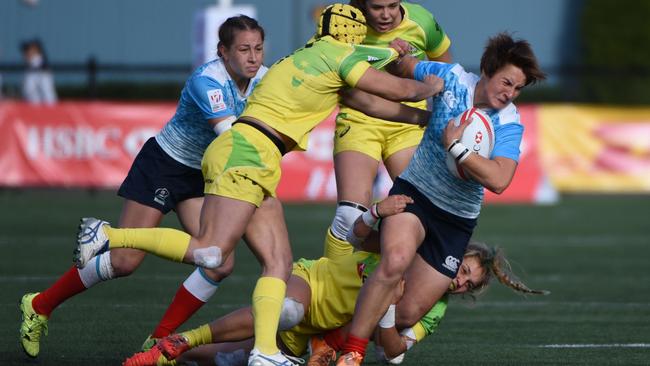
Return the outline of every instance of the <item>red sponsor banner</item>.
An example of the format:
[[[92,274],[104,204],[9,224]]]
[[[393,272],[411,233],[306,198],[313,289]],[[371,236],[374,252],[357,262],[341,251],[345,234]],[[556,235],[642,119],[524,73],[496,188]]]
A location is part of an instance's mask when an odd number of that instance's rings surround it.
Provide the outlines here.
[[[62,102],[54,106],[38,106],[15,102],[1,102],[0,110],[0,185],[12,187],[46,186],[65,187],[118,187],[124,179],[133,159],[145,141],[156,133],[175,112],[175,104],[148,103]]]
[[[0,186],[11,187],[33,187],[37,186],[115,188],[121,184],[136,154],[147,139],[156,134],[175,112],[175,104],[167,103],[62,102],[54,106],[35,106],[17,102],[1,102],[0,108]],[[336,185],[332,159],[335,111],[312,131],[308,151],[301,153],[293,152],[285,156],[282,163],[282,179],[278,188],[278,196],[284,201],[336,201]],[[539,199],[540,187],[544,184],[538,162],[536,107],[528,106],[519,109],[526,127],[520,164],[514,181],[505,193],[499,196],[486,194],[486,202],[534,202]],[[392,183],[383,168],[375,188],[376,197],[385,197]]]
[[[517,170],[510,185],[502,194],[497,195],[485,189],[485,201],[496,203],[524,203],[528,202],[551,203],[557,200],[557,194],[554,188],[550,186],[542,169],[540,161],[540,140],[538,116],[538,107],[533,105],[523,105],[518,107],[521,122],[524,127],[524,132],[521,147],[521,152]]]

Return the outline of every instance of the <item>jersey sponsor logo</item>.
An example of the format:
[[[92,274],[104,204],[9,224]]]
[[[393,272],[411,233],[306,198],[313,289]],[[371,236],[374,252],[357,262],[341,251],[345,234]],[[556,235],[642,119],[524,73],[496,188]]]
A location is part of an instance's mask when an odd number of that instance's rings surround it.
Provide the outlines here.
[[[159,204],[164,206],[167,198],[169,197],[170,193],[167,188],[157,188],[155,192],[154,197],[154,201]]]
[[[443,102],[447,105],[448,108],[453,110],[456,106],[458,104],[458,100],[457,99],[451,91],[445,91],[443,94],[442,98]]]
[[[441,265],[444,267],[453,272],[456,272],[460,263],[460,260],[450,255],[446,257],[445,262]]]
[[[222,91],[219,89],[212,89],[207,91],[209,102],[213,113],[221,111],[226,109],[227,107],[225,103]]]

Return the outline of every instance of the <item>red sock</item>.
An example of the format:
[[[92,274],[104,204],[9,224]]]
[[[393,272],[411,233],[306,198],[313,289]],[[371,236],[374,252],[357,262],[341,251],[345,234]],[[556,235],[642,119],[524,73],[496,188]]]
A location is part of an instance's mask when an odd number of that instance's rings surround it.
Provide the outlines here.
[[[32,306],[35,312],[42,315],[50,316],[54,309],[69,298],[86,290],[80,277],[77,268],[73,266],[65,273],[50,287],[42,292],[33,299]]]
[[[206,303],[192,295],[183,285],[181,285],[167,310],[160,321],[158,325],[152,334],[152,338],[162,338],[174,332],[177,328],[194,314],[198,310]]]
[[[342,354],[344,354],[352,352],[356,352],[365,357],[365,350],[368,343],[369,339],[357,337],[351,334],[349,334],[346,342],[342,350]]]
[[[331,347],[336,351],[340,351],[345,344],[345,335],[341,329],[342,328],[338,328],[333,330],[326,332],[323,336],[324,341]]]

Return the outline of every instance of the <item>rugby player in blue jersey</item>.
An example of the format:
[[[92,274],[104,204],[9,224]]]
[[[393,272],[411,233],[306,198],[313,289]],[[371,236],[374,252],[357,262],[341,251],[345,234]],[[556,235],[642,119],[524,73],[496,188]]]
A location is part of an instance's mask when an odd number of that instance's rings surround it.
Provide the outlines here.
[[[201,168],[201,160],[205,150],[213,139],[228,128],[244,109],[248,97],[268,69],[262,65],[263,57],[264,30],[254,19],[241,15],[226,20],[219,30],[218,58],[201,66],[190,76],[182,90],[176,113],[157,135],[146,142],[137,156],[117,194],[125,199],[118,227],[157,227],[165,214],[174,209],[185,231],[198,236],[200,211],[203,203],[204,183]],[[31,358],[39,354],[41,334],[47,331],[47,321],[54,309],[69,298],[103,281],[130,275],[140,264],[146,255],[143,251],[124,248],[96,255],[82,270],[73,266],[50,287],[43,292],[26,294],[19,303],[23,317],[20,333],[23,349]],[[172,303],[152,335],[155,339],[168,335],[202,306],[215,292],[220,281],[231,273],[235,259],[231,255],[222,266],[214,270],[196,269],[185,281],[176,294]]]
[[[452,279],[456,276],[465,250],[477,222],[483,198],[484,187],[496,193],[502,193],[510,183],[517,167],[523,130],[516,107],[512,103],[524,87],[545,78],[529,43],[523,40],[514,40],[509,34],[501,33],[489,39],[481,60],[481,76],[464,71],[463,66],[432,61],[419,61],[408,56],[409,45],[397,41],[392,44],[404,57],[396,64],[394,73],[419,80],[434,75],[444,80],[444,88],[433,100],[432,110],[423,139],[406,170],[396,179],[390,194],[403,194],[413,198],[414,203],[407,205],[405,212],[389,217],[382,221],[380,236],[382,257],[378,267],[365,283],[359,295],[350,331],[337,365],[358,365],[362,362],[366,345],[375,327],[390,305],[389,293],[404,277],[406,281],[405,293],[397,308],[397,324],[403,327],[415,324],[433,304],[439,298],[454,285]],[[467,148],[458,142],[467,123],[462,123],[457,128],[450,120],[472,107],[482,108],[491,118],[495,131],[495,146],[489,159],[473,154],[467,154]],[[448,151],[456,158],[467,156],[459,162],[471,176],[471,180],[461,180],[452,175],[444,162]],[[378,97],[366,95],[370,105],[382,104]],[[407,109],[404,105],[390,104],[396,109]],[[389,116],[377,115],[386,119],[395,119]],[[400,115],[400,121],[410,120]]]

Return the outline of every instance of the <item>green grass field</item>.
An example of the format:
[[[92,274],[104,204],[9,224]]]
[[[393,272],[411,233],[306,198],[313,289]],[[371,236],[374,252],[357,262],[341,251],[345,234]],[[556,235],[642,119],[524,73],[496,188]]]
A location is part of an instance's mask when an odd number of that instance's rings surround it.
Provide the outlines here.
[[[569,365],[650,365],[650,196],[620,197],[619,196],[563,197],[560,204],[552,206],[486,206],[482,214],[476,237],[504,248],[516,271],[530,287],[550,289],[553,293],[547,297],[520,296],[496,283],[475,303],[465,300],[454,301],[437,333],[415,347],[407,356],[405,365]],[[0,191],[0,249],[0,282],[2,289],[0,320],[0,365],[118,365],[135,351],[153,328],[182,280],[192,271],[191,267],[149,257],[138,272],[130,277],[99,285],[67,302],[54,312],[49,324],[49,335],[42,341],[40,358],[32,360],[24,356],[19,344],[18,333],[20,314],[16,304],[23,293],[43,290],[70,266],[78,219],[84,215],[94,215],[114,222],[118,218],[121,203],[112,192],[48,191],[10,191]],[[223,283],[216,295],[183,329],[201,324],[248,303],[260,267],[244,246],[238,250],[235,274]],[[286,215],[295,256],[318,257],[322,250],[323,236],[335,207],[326,205],[286,205]],[[164,224],[178,226],[174,217],[170,216]],[[370,351],[367,364],[375,363]]]

